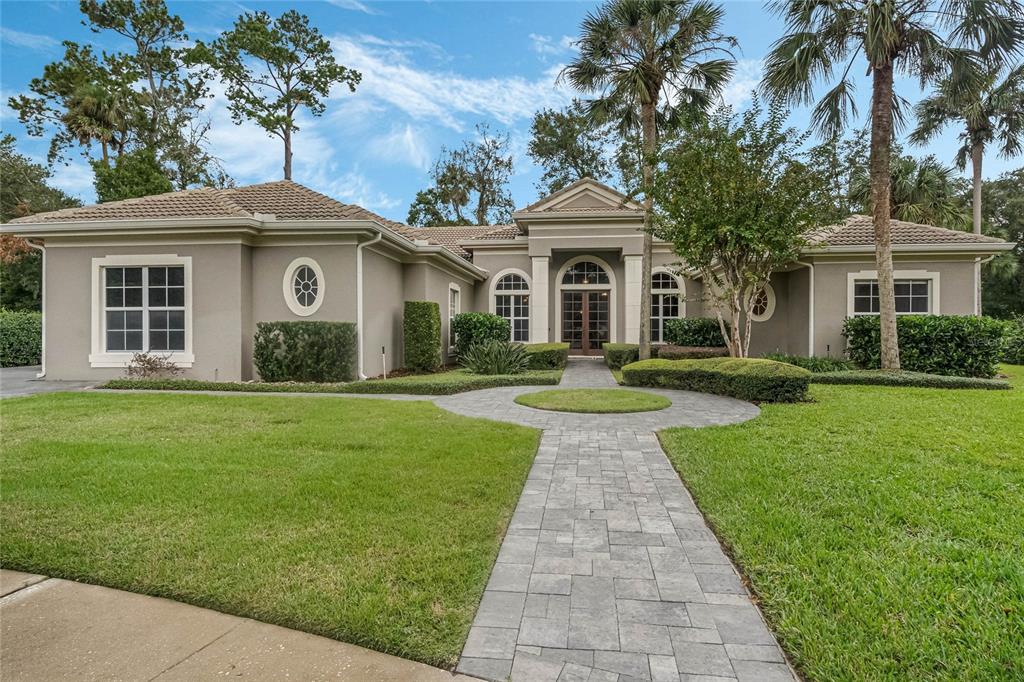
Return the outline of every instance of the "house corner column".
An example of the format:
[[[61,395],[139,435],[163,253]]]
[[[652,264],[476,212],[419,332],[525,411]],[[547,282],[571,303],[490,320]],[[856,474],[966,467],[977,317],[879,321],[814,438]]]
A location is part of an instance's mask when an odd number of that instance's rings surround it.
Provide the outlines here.
[[[530,303],[530,343],[547,343],[549,339],[549,260],[549,256],[533,256],[532,261],[532,277]]]
[[[625,342],[635,344],[640,342],[640,318],[642,287],[642,256],[638,255],[624,255],[625,275],[624,293],[625,327]]]

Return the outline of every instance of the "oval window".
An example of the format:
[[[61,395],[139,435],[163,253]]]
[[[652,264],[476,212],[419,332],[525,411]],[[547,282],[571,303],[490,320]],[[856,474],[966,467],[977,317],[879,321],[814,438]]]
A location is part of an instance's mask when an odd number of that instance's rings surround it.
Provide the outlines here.
[[[286,269],[283,285],[285,300],[290,310],[297,315],[306,316],[313,314],[321,305],[324,292],[324,279],[323,272],[318,263],[310,258],[297,258]]]
[[[776,304],[776,299],[774,290],[770,284],[766,284],[755,296],[752,302],[750,310],[750,319],[757,322],[763,322],[769,320],[772,316],[774,312]]]

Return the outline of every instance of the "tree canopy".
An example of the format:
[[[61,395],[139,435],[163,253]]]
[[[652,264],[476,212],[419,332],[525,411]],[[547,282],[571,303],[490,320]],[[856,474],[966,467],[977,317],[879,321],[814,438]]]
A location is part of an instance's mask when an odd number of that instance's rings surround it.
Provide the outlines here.
[[[537,187],[542,195],[553,193],[585,177],[591,177],[602,182],[611,177],[611,166],[607,154],[607,148],[611,144],[606,128],[595,124],[588,115],[582,102],[574,99],[571,104],[563,109],[543,109],[535,114],[532,123],[528,154],[544,171]]]

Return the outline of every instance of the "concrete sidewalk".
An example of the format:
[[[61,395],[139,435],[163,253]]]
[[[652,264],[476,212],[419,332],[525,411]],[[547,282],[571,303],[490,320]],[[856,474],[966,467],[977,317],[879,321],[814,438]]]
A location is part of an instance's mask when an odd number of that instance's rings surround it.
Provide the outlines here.
[[[432,667],[322,637],[159,598],[8,570],[0,570],[0,667],[5,682],[24,680],[206,680],[223,678],[364,681],[368,680],[447,682],[471,679]]]

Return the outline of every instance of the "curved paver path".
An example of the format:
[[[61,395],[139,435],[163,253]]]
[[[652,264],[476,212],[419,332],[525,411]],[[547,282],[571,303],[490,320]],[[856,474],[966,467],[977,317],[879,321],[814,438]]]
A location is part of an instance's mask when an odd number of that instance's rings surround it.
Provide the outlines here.
[[[661,448],[654,431],[672,426],[701,426],[742,422],[759,414],[755,406],[728,398],[685,392],[642,389],[668,396],[674,405],[658,412],[604,415],[561,413],[532,409],[512,402],[515,396],[549,387],[516,387],[484,390],[433,399],[438,406],[460,414],[528,425],[544,430],[538,453],[508,530],[456,670],[488,679],[533,682],[664,680],[794,680],[794,676],[739,577]],[[572,359],[564,373],[562,387],[603,387],[616,385],[608,369],[599,361]]]

